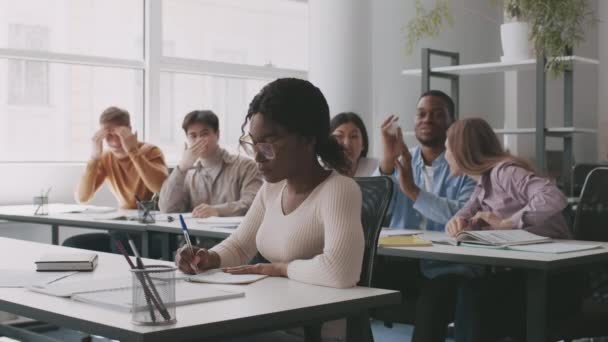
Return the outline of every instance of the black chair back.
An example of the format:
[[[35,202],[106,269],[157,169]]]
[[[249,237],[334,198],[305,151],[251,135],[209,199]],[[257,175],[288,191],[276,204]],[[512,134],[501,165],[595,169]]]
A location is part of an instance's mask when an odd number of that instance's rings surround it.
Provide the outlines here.
[[[579,197],[581,193],[586,179],[589,173],[594,169],[598,167],[608,167],[608,164],[590,163],[580,163],[576,164],[572,167],[571,178],[570,196],[575,197]]]
[[[361,218],[365,239],[365,248],[362,271],[360,280],[358,284],[361,286],[371,287],[371,283],[374,261],[376,254],[379,236],[381,231],[383,222],[391,200],[393,188],[392,180],[388,177],[384,176],[378,177],[357,177],[353,179],[359,184],[362,194],[362,207]]]
[[[608,167],[597,167],[589,172],[584,183],[576,212],[573,230],[576,239],[580,240],[599,241],[608,242]]]

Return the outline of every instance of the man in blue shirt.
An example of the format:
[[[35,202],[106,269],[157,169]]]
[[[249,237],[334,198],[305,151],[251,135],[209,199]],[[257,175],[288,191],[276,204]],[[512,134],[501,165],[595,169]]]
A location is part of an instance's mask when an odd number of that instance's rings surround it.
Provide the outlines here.
[[[389,228],[420,229],[438,231],[444,231],[445,225],[452,217],[467,201],[475,188],[475,181],[465,176],[452,176],[445,156],[445,143],[447,130],[454,120],[454,105],[450,97],[441,91],[432,90],[423,94],[419,100],[415,117],[415,134],[420,146],[408,149],[403,140],[401,128],[393,129],[397,121],[397,117],[389,116],[382,125],[383,156],[377,174],[388,175],[393,179],[394,187],[393,195],[387,216]]]
[[[387,216],[387,225],[392,228],[400,228],[444,231],[446,223],[468,200],[475,187],[475,181],[465,176],[452,176],[444,156],[447,130],[454,121],[454,103],[448,95],[438,90],[431,90],[421,95],[418,102],[415,117],[415,136],[421,145],[410,149],[404,143],[401,128],[395,128],[398,119],[394,116],[390,116],[383,122],[381,129],[383,148],[383,155],[376,175],[386,175],[392,177],[394,186],[393,195]],[[422,261],[420,265],[416,262],[406,262],[387,259],[380,259],[374,271],[376,280],[374,286],[397,289],[402,291],[407,310],[414,310],[412,322],[415,326],[412,341],[445,341],[447,326],[452,319],[455,307],[456,289],[461,276],[458,271],[459,265]]]

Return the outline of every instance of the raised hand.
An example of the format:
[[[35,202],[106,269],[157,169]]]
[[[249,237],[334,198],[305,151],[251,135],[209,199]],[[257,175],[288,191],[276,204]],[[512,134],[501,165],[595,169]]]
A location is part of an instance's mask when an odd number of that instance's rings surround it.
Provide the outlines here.
[[[137,147],[138,142],[137,137],[137,132],[131,132],[131,129],[127,127],[122,126],[114,129],[113,133],[117,135],[120,139],[123,150],[127,152]]]
[[[92,141],[92,146],[91,159],[95,160],[100,159],[103,151],[103,141],[108,134],[109,133],[107,129],[103,128],[96,132],[92,138],[91,143]]]

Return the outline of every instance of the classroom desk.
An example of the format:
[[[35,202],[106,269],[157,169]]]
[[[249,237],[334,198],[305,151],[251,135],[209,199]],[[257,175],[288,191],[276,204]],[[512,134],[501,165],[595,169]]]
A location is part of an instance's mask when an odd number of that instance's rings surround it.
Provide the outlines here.
[[[435,244],[430,247],[379,247],[378,255],[417,259],[422,259],[484,265],[516,268],[524,270],[526,275],[527,300],[527,341],[546,341],[548,337],[547,326],[547,314],[546,310],[547,298],[546,292],[548,275],[554,272],[561,272],[571,270],[578,267],[601,262],[608,262],[608,243],[576,241],[580,243],[601,244],[603,248],[577,252],[557,254],[521,252],[497,249],[445,245]],[[428,232],[424,234],[444,234],[436,232]]]
[[[15,205],[11,206],[0,206],[0,219],[10,221],[28,223],[50,225],[51,227],[52,244],[59,245],[59,226],[107,230],[122,231],[140,235],[142,239],[142,256],[148,256],[149,237],[147,231],[147,225],[135,221],[113,220],[97,220],[92,217],[96,215],[105,215],[103,214],[84,214],[80,213],[74,214],[69,214],[50,211],[48,215],[34,215],[36,205]],[[120,212],[129,215],[137,215],[137,210],[120,210]],[[61,209],[61,205],[54,204],[49,208]]]
[[[368,309],[399,303],[400,295],[397,291],[358,287],[347,289],[339,289],[310,285],[283,278],[272,277],[246,286],[236,286],[246,292],[245,297],[177,307],[177,324],[169,326],[148,327],[131,324],[131,314],[103,308],[62,298],[35,293],[22,288],[0,288],[0,310],[9,312],[60,326],[127,342],[185,341],[190,340],[204,341],[224,337],[235,337],[263,331],[270,331],[343,318],[348,318],[349,341],[363,341],[365,335],[369,336],[368,315]],[[78,252],[78,249],[4,238],[0,238],[0,268],[29,269],[34,270],[34,260],[44,253],[53,252]],[[124,258],[120,255],[99,252],[99,263],[95,272],[83,272],[65,279],[95,280],[129,274]],[[169,264],[163,261],[146,260],[146,264]],[[222,285],[228,289],[237,285]]]

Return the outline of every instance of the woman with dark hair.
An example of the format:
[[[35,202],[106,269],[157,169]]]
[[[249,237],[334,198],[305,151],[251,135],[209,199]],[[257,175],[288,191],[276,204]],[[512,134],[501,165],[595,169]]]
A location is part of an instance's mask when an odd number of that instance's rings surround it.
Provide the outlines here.
[[[330,129],[331,133],[344,148],[347,158],[350,160],[351,166],[349,170],[345,175],[352,177],[364,177],[371,176],[378,167],[379,161],[373,158],[367,158],[369,147],[369,143],[367,131],[363,122],[357,113],[350,112],[343,112],[333,117],[330,123]]]
[[[329,107],[321,91],[308,81],[289,78],[275,80],[264,87],[251,102],[243,127],[241,146],[253,156],[266,183],[261,188],[240,226],[231,236],[210,250],[196,248],[192,254],[186,247],[178,250],[176,263],[182,271],[189,273],[220,267],[226,272],[234,274],[254,273],[287,278],[306,283],[338,288],[354,287],[359,280],[364,252],[364,240],[361,219],[362,196],[358,185],[351,179],[337,173],[347,171],[349,166],[342,148],[329,134]],[[322,333],[324,337],[342,337],[346,327],[327,323]],[[258,253],[270,263],[246,265]],[[245,134],[244,129],[249,123],[249,133]]]
[[[522,229],[540,235],[560,239],[572,238],[562,213],[567,204],[564,194],[549,180],[538,175],[529,163],[505,151],[490,125],[482,119],[470,118],[455,122],[448,130],[446,144],[446,159],[453,175],[466,174],[477,181],[477,186],[468,202],[447,224],[446,232],[453,236],[464,230],[487,230]],[[525,278],[521,271],[495,269],[491,272],[484,272],[479,276],[464,281],[460,287],[456,309],[455,341],[493,341],[508,336],[518,339],[524,337],[525,323]],[[577,285],[581,279],[569,273],[555,275],[549,280],[548,311],[552,319],[564,318],[568,313],[575,312],[579,301]]]

